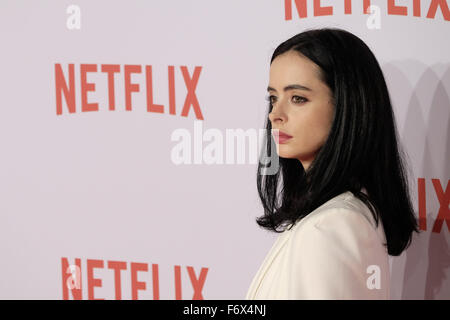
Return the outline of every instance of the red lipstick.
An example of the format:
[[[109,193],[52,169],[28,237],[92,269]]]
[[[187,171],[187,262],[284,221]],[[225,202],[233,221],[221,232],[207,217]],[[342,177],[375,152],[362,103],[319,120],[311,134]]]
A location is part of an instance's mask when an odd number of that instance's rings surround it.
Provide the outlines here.
[[[290,139],[293,137],[285,133],[280,130],[278,130],[278,134],[275,128],[273,131],[272,129],[272,133],[276,143],[282,144],[286,142]]]

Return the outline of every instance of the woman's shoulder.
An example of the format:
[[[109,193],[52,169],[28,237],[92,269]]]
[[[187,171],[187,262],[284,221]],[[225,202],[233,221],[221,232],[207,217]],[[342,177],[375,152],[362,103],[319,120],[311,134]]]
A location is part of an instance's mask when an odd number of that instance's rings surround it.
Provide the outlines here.
[[[305,236],[311,232],[325,232],[331,238],[338,238],[340,237],[348,239],[352,238],[356,240],[371,239],[376,235],[378,236],[380,241],[385,241],[384,234],[382,227],[381,218],[379,221],[379,226],[377,227],[372,213],[366,204],[349,191],[347,191],[331,199],[313,211],[297,223],[291,230],[294,235]]]
[[[294,228],[303,224],[316,224],[327,216],[336,212],[352,211],[363,211],[364,209],[359,202],[361,201],[354,196],[352,192],[346,191],[330,199],[315,209],[295,224]]]
[[[315,218],[314,223],[316,226],[325,225],[336,219],[348,220],[349,223],[354,223],[368,225],[375,229],[377,228],[372,213],[367,205],[362,200],[357,198],[352,192],[348,191],[343,193],[344,197],[339,197],[334,201],[330,202],[320,210],[318,210]]]
[[[389,262],[387,252],[378,239],[373,227],[366,218],[365,213],[364,203],[352,194],[346,192],[316,209],[296,224],[286,236],[284,257],[287,261],[288,275],[291,285],[289,293],[297,297],[334,297],[360,299],[370,299],[388,296],[389,284]],[[375,278],[380,280],[382,290],[373,290],[367,286],[367,280]]]

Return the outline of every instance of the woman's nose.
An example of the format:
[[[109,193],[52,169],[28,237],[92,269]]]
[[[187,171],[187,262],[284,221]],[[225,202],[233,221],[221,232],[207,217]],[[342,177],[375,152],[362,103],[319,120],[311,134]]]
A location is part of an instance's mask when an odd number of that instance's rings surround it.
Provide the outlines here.
[[[285,121],[285,116],[281,109],[277,106],[278,107],[273,107],[270,113],[269,114],[269,119],[272,123],[274,122],[281,121]]]

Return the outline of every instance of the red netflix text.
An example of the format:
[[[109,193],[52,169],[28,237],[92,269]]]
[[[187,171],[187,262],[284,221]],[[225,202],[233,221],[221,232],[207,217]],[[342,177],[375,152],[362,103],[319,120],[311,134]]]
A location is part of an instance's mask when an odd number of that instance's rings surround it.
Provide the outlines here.
[[[175,66],[168,66],[168,111],[165,105],[155,103],[153,97],[153,87],[152,66],[130,65],[104,64],[97,66],[97,64],[81,64],[76,69],[74,64],[68,64],[66,68],[67,77],[64,75],[63,66],[57,62],[54,66],[56,105],[56,115],[63,115],[63,97],[69,113],[84,112],[94,112],[99,111],[99,102],[88,102],[88,92],[95,92],[97,84],[87,81],[87,73],[103,73],[108,87],[108,97],[105,97],[104,101],[108,100],[108,107],[110,111],[116,110],[115,88],[114,81],[116,76],[121,76],[124,84],[125,108],[126,111],[133,111],[132,97],[133,93],[139,94],[140,92],[145,91],[146,99],[146,107],[148,112],[159,113],[168,113],[172,115],[177,114],[175,96]],[[180,70],[182,74],[187,92],[181,112],[181,116],[187,117],[191,109],[192,109],[197,119],[203,120],[203,115],[195,92],[202,67],[196,66],[191,77],[186,66],[181,66]],[[140,74],[145,72],[145,89],[138,83],[131,82],[131,74]],[[80,74],[80,93],[75,92],[75,70],[78,69]],[[81,105],[77,108],[76,103],[76,97],[78,93],[80,96]]]
[[[422,5],[421,0],[408,1],[412,7],[397,5],[396,0],[387,0],[387,15],[395,15],[406,16],[411,14],[411,8],[413,17],[422,17]],[[295,7],[299,18],[308,18],[307,4],[307,0],[284,0],[285,14],[285,20],[292,20],[293,3]],[[450,21],[450,12],[447,0],[431,0],[430,4],[426,11],[426,18],[435,19],[437,11],[439,10],[446,21]],[[313,16],[328,16],[333,15],[333,6],[322,6],[321,1],[319,0],[313,0]],[[344,3],[344,14],[352,14],[352,8],[353,0],[342,0]],[[371,0],[363,0],[363,14],[368,14],[368,9],[372,4],[377,6],[377,1],[372,2]],[[359,3],[362,0],[358,0]]]
[[[139,291],[152,290],[153,294],[153,300],[160,300],[159,273],[159,264],[151,264],[152,285],[150,290],[146,282],[138,280],[138,276],[143,274],[149,272],[149,267],[147,263],[130,262],[128,265],[126,261],[107,261],[96,259],[86,259],[86,266],[82,266],[81,258],[75,258],[74,264],[70,264],[67,257],[61,257],[62,279],[62,290],[63,300],[69,300],[69,294],[70,292],[74,300],[83,300],[83,292],[82,271],[85,268],[87,275],[87,296],[88,300],[105,300],[105,298],[94,296],[94,288],[103,286],[102,278],[94,278],[94,269],[109,269],[114,275],[115,300],[122,300],[122,279],[131,279],[131,300],[137,300]],[[202,267],[199,275],[197,276],[192,266],[187,266],[186,271],[193,289],[193,293],[192,300],[203,300],[202,290],[205,283],[208,268]],[[178,265],[174,265],[174,284],[175,300],[182,300],[182,267]]]
[[[445,193],[439,179],[431,179],[434,188],[434,192],[439,203],[439,209],[431,232],[440,233],[444,222],[447,226],[447,230],[450,231],[450,206],[449,208],[450,200],[450,184],[448,180],[446,188]],[[426,182],[424,178],[418,178],[418,198],[419,220],[419,226],[420,230],[427,230],[427,220],[426,197]]]

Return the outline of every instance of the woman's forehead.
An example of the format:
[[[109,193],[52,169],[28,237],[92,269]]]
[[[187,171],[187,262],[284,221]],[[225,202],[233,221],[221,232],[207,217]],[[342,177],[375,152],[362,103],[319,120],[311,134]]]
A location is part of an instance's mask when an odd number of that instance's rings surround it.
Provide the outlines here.
[[[279,56],[274,59],[270,67],[270,76],[271,82],[276,82],[279,86],[281,81],[283,86],[289,84],[299,82],[307,86],[306,82],[313,86],[312,82],[320,80],[319,79],[318,67],[310,60],[294,53],[286,53]],[[277,84],[271,83],[275,86]]]

